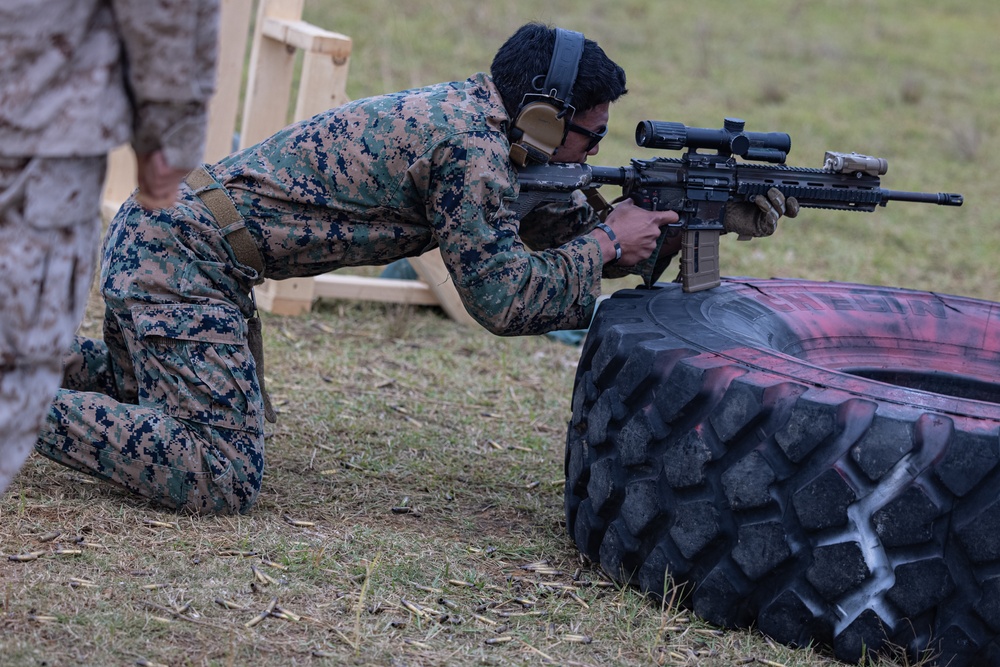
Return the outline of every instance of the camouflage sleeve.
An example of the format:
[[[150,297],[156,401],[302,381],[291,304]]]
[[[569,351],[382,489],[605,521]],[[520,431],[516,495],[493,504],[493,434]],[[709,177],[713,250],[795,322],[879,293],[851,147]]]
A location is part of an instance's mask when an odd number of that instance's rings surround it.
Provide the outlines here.
[[[563,203],[551,203],[538,207],[522,218],[520,225],[520,234],[523,241],[531,248],[536,250],[558,246],[593,231],[597,223],[603,219],[591,204],[586,194],[579,190],[571,193],[570,201]],[[602,271],[602,279],[619,279],[638,272],[636,267],[627,267],[614,264],[605,264]]]
[[[504,203],[515,198],[515,178],[504,147],[487,133],[469,133],[440,145],[433,153],[428,178],[427,209],[445,262],[468,311],[484,327],[497,335],[525,335],[586,326],[600,292],[601,252],[597,240],[587,236],[577,237],[557,247],[538,251],[530,251],[519,236],[518,221]]]
[[[520,236],[527,246],[534,250],[553,248],[568,242],[591,231],[599,221],[593,208],[587,203],[585,195],[580,191],[573,191],[568,202],[547,204],[537,207],[522,218],[519,227]]]
[[[134,107],[133,147],[140,154],[162,149],[169,165],[176,168],[192,168],[200,162],[204,150],[208,101],[214,91],[218,36],[219,0],[112,0],[127,62],[127,82]]]

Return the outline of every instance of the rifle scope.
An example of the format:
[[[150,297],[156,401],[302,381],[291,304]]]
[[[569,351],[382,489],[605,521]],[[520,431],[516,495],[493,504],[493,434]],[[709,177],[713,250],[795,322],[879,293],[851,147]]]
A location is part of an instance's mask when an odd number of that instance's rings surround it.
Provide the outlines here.
[[[737,155],[749,160],[783,164],[791,146],[790,136],[785,133],[744,132],[745,120],[734,118],[726,118],[722,129],[689,127],[677,122],[645,120],[640,122],[636,129],[636,144],[647,148],[679,150],[685,148],[695,150],[700,148],[714,150],[724,156]]]

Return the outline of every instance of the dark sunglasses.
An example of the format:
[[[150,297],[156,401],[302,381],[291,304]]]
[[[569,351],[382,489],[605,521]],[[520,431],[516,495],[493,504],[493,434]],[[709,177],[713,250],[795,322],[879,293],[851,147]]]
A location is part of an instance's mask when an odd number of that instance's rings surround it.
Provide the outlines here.
[[[577,125],[571,122],[567,122],[566,126],[567,130],[575,132],[589,138],[585,152],[589,152],[595,148],[604,137],[608,130],[607,125],[603,126],[596,132]]]

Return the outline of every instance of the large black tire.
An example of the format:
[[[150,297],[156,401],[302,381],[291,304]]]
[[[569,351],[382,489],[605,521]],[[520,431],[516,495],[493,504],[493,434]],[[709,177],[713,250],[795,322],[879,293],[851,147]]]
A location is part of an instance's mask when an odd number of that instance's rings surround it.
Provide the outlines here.
[[[566,454],[566,510],[568,530],[580,550],[615,579],[660,596],[672,585],[683,587],[688,605],[705,620],[724,627],[753,627],[788,645],[827,645],[841,661],[857,662],[864,653],[902,646],[914,659],[932,652],[949,667],[1000,663],[1000,304],[902,289],[789,280],[726,279],[717,289],[685,295],[676,284],[618,292],[601,306],[587,337],[576,378]]]

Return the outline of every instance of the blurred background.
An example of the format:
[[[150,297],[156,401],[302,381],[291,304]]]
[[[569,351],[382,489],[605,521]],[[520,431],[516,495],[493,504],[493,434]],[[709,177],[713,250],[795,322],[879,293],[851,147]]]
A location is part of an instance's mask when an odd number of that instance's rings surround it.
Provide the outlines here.
[[[881,184],[887,189],[958,192],[966,197],[962,209],[896,202],[871,214],[806,210],[768,239],[739,244],[730,234],[722,243],[723,275],[781,276],[880,284],[997,299],[1000,292],[997,176],[1000,171],[997,130],[1000,4],[987,0],[759,0],[755,2],[703,0],[697,4],[656,0],[547,0],[506,0],[500,3],[435,0],[340,2],[306,0],[304,20],[353,38],[347,93],[352,99],[462,78],[487,70],[497,47],[524,22],[535,21],[584,32],[627,71],[629,93],[612,107],[610,131],[592,165],[619,165],[658,154],[635,145],[634,128],[643,119],[667,120],[717,129],[728,115],[745,119],[749,131],[789,133],[793,142],[787,165],[820,168],[826,150],[863,153],[888,159],[889,169]],[[608,200],[620,192],[605,188]]]

